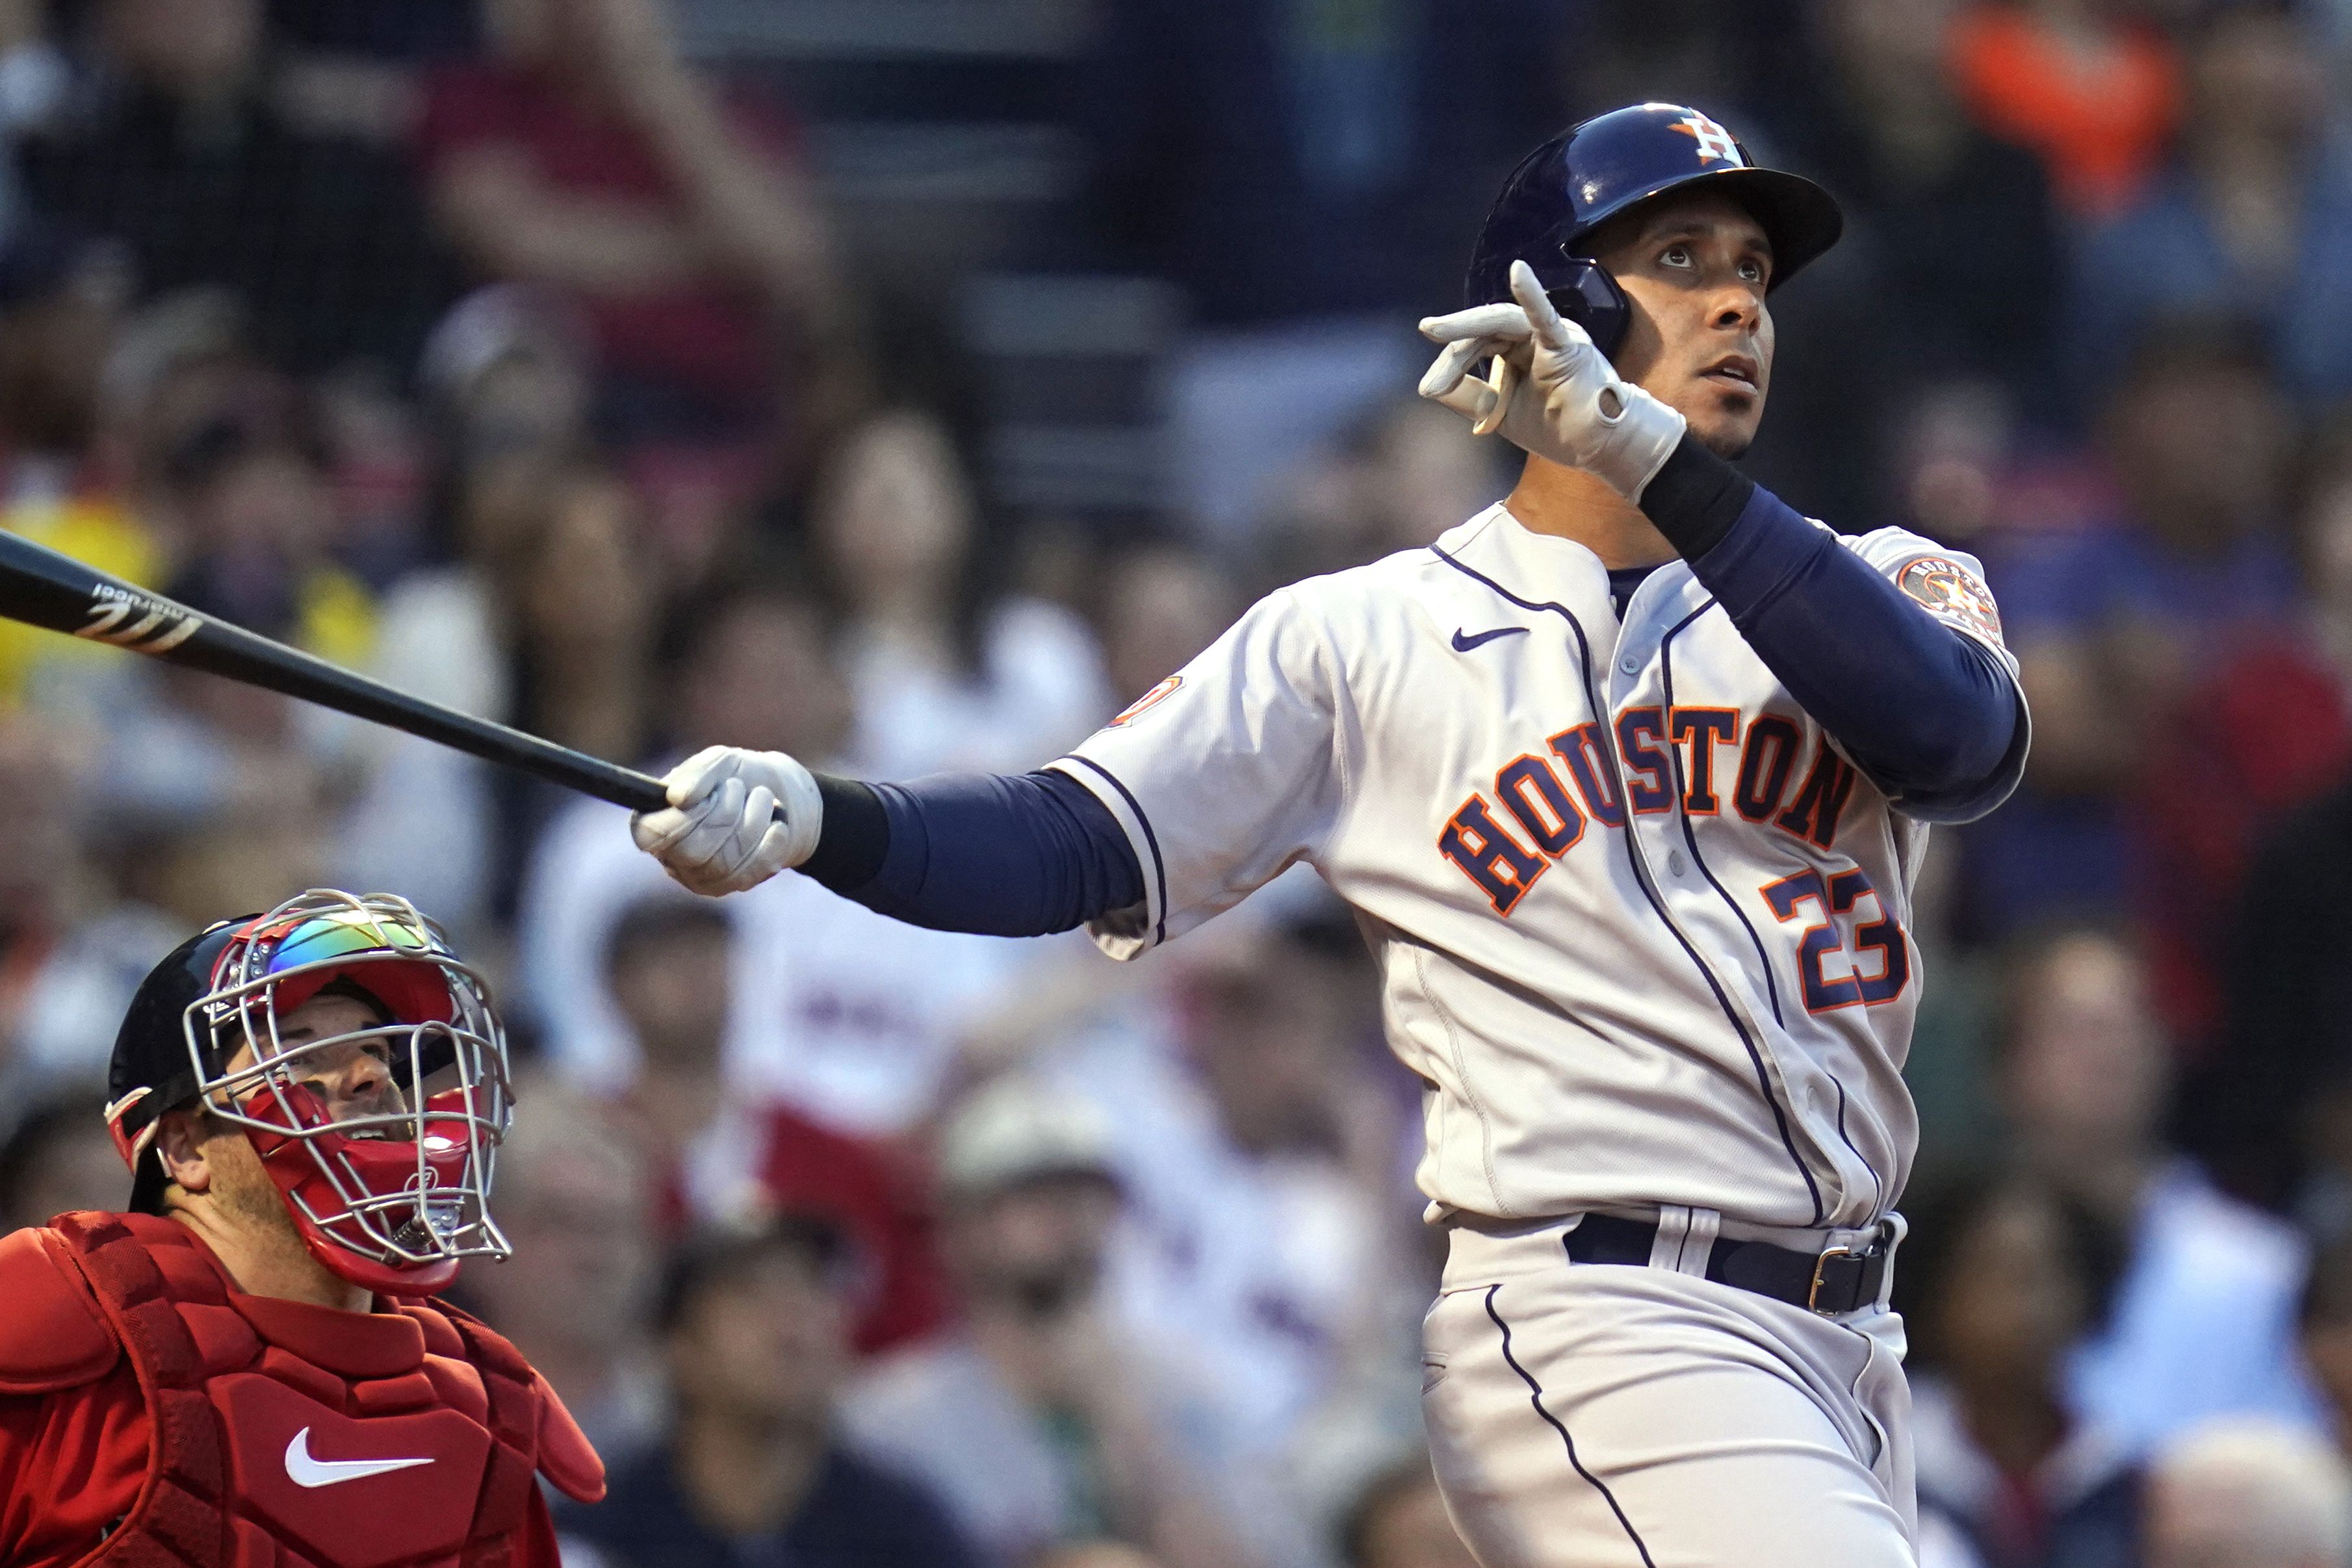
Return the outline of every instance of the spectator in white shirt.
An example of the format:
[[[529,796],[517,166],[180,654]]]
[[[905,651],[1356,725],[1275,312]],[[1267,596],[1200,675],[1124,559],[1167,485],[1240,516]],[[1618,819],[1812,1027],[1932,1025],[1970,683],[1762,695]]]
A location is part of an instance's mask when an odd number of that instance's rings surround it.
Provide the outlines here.
[[[2287,1226],[2218,1190],[2197,1166],[2165,1145],[2161,1130],[2173,1075],[2168,1045],[2149,999],[2144,959],[2126,938],[2097,927],[2075,926],[2037,936],[2012,970],[1997,1067],[2000,1095],[2024,1165],[2126,1237],[2128,1259],[2108,1321],[2075,1348],[2068,1380],[2076,1405],[2132,1450],[2144,1450],[2196,1422],[2228,1414],[2259,1414],[2307,1424],[2317,1417],[2316,1398],[2299,1371],[2294,1342],[2295,1301],[2305,1263],[2303,1242]]]
[[[1003,539],[983,537],[983,514],[966,459],[944,420],[903,406],[876,413],[840,442],[815,482],[805,524],[811,548],[844,617],[844,658],[858,716],[850,750],[862,774],[899,779],[944,770],[1018,771],[1050,761],[1115,713],[1094,637],[1075,613],[1035,598],[997,592],[1010,566]]]
[[[2298,1428],[2259,1420],[2232,1420],[2195,1429],[2168,1446],[2154,1465],[2147,1490],[2144,1568],[2339,1568],[2352,1558],[2352,1476],[2342,1458],[2323,1441]]]

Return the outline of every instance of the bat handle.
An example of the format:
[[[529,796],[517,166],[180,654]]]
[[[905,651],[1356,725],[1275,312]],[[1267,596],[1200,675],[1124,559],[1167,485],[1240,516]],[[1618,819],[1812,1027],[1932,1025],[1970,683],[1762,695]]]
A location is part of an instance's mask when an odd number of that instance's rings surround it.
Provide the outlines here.
[[[541,742],[520,759],[521,766],[554,782],[636,812],[659,810],[668,804],[663,780],[642,772]]]
[[[1492,356],[1486,384],[1495,395],[1494,402],[1486,413],[1473,423],[1472,435],[1482,436],[1491,434],[1500,428],[1507,413],[1517,369],[1501,353]]]
[[[668,803],[663,780],[642,772],[577,754],[566,754],[559,766],[545,768],[546,776],[591,795],[637,812],[648,812],[665,809]],[[771,821],[777,823],[788,821],[787,813],[780,801],[772,809]]]

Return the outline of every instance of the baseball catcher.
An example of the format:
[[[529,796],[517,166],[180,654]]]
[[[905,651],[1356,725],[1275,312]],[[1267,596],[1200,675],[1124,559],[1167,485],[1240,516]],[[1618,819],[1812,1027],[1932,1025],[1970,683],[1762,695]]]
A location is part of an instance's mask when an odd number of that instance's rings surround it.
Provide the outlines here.
[[[70,1564],[373,1568],[425,1563],[558,1568],[550,1515],[536,1477],[584,1501],[603,1495],[602,1464],[551,1388],[505,1340],[461,1311],[432,1301],[467,1259],[507,1254],[488,1207],[496,1147],[510,1116],[504,1034],[483,984],[414,908],[396,897],[311,891],[265,914],[218,923],[180,946],[146,977],[123,1021],[111,1059],[109,1122],[132,1177],[126,1211],[71,1213],[0,1239],[0,1561],[17,1568]]]

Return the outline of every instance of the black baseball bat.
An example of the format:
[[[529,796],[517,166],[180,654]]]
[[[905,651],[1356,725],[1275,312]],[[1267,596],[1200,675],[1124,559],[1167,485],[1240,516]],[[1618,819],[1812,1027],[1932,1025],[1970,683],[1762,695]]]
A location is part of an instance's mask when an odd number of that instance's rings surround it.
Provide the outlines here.
[[[120,580],[16,534],[0,531],[0,617],[102,643],[292,696],[429,739],[635,810],[656,810],[667,804],[662,783],[652,777],[485,719],[440,706]]]

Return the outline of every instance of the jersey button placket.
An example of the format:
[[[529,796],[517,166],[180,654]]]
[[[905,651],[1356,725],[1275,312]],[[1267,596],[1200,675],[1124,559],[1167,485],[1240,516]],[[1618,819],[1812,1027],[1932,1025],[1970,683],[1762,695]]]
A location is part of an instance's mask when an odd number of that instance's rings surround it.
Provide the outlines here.
[[[1623,764],[1612,760],[1620,799],[1625,802],[1623,830],[1631,852],[1638,858],[1651,882],[1662,897],[1668,889],[1657,874],[1660,861],[1652,840],[1665,834],[1661,823],[1675,821],[1675,813],[1660,818],[1639,815],[1633,810]],[[1622,716],[1641,687],[1646,663],[1642,653],[1621,641],[1614,662],[1616,678],[1612,681],[1612,719]],[[1671,876],[1679,881],[1684,870],[1678,850],[1664,863]]]

